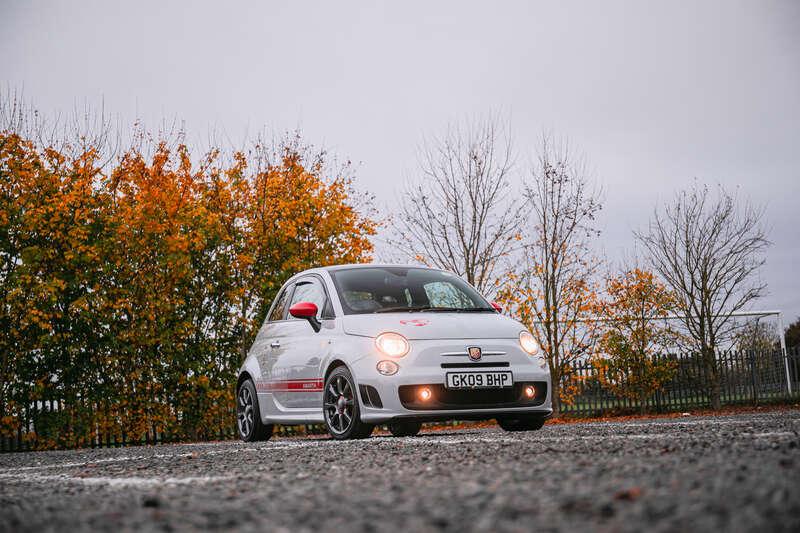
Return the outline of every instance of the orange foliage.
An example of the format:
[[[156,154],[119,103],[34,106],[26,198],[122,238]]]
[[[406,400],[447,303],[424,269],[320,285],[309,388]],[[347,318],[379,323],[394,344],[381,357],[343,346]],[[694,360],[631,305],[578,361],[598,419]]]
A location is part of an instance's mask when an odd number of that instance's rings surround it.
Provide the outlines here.
[[[576,275],[565,276],[557,288],[557,294],[545,295],[540,282],[544,271],[541,265],[534,264],[522,275],[511,273],[499,290],[496,298],[498,302],[527,327],[536,338],[550,371],[559,403],[571,404],[581,389],[580,385],[583,378],[574,372],[574,366],[577,362],[585,360],[591,355],[598,336],[599,323],[584,320],[595,316],[599,308],[597,289],[588,276],[580,275],[590,270],[582,268],[565,269]]]
[[[635,268],[616,276],[609,277],[606,281],[607,300],[603,304],[604,313],[608,319],[600,344],[601,352],[592,360],[601,384],[618,396],[638,401],[644,411],[646,407],[646,400],[672,378],[676,367],[675,362],[660,356],[664,347],[674,343],[678,336],[666,326],[662,319],[677,307],[677,302],[672,292],[650,272]]]
[[[0,134],[0,257],[2,264],[0,323],[0,432],[8,435],[19,429],[24,407],[41,410],[28,437],[41,447],[84,445],[104,436],[136,440],[165,432],[173,438],[205,438],[230,425],[235,372],[278,287],[296,271],[314,266],[368,260],[377,223],[361,211],[350,180],[339,174],[329,177],[323,153],[311,159],[297,137],[285,143],[268,163],[255,152],[236,152],[225,165],[215,149],[196,162],[186,145],[155,144],[150,156],[136,148],[126,151],[109,170],[100,169],[94,148],[72,156],[39,147],[9,132]],[[59,407],[43,409],[38,400],[61,400]]]

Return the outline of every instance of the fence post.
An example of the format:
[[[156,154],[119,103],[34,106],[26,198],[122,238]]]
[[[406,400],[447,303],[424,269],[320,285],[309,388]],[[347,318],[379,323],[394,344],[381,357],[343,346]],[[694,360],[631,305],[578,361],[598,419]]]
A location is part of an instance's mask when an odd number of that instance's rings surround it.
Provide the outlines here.
[[[788,397],[792,395],[792,386],[788,358],[788,353],[786,347],[785,332],[781,313],[778,313],[777,320],[781,350],[781,352],[784,362],[784,366],[786,377],[787,392]]]
[[[757,378],[756,373],[755,354],[753,350],[748,350],[747,355],[750,369],[753,400],[753,405],[758,405],[758,401]]]
[[[662,412],[661,407],[662,400],[661,399],[661,388],[665,385],[662,383],[661,387],[657,388],[655,392],[654,398],[654,408],[657,413]],[[663,354],[655,353],[654,358],[659,368],[663,364],[664,360]]]

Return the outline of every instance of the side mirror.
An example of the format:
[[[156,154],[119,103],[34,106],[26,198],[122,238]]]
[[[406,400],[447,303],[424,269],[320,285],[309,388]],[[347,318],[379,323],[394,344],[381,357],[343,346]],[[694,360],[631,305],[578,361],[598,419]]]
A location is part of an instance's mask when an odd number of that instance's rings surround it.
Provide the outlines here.
[[[491,302],[491,306],[499,313],[502,313],[503,309],[499,304],[495,302]]]
[[[317,305],[311,302],[298,302],[290,307],[289,312],[292,317],[308,320],[315,332],[319,332],[321,328],[321,324],[316,317],[318,310]]]

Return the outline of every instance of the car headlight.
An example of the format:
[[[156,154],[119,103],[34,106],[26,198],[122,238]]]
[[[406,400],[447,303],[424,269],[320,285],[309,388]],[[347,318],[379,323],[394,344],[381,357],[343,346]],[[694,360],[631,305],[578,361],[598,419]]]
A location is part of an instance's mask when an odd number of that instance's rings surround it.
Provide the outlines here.
[[[409,344],[406,338],[398,333],[390,332],[385,332],[377,336],[375,340],[376,346],[381,353],[391,357],[401,357],[407,354],[409,350]]]
[[[519,335],[519,342],[523,350],[527,353],[532,356],[536,355],[539,351],[539,345],[532,334],[527,331],[522,331]]]

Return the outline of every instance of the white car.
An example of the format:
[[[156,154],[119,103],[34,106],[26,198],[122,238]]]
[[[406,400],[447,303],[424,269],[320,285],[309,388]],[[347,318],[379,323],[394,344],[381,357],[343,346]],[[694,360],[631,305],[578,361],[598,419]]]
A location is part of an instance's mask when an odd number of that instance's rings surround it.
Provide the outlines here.
[[[550,374],[533,337],[520,323],[501,314],[499,306],[489,302],[470,285],[452,273],[429,268],[385,265],[345,265],[307,270],[294,276],[280,289],[239,373],[237,387],[237,427],[244,441],[267,440],[272,434],[274,424],[325,424],[335,439],[367,438],[377,424],[386,424],[394,436],[416,436],[423,421],[495,419],[505,431],[539,430],[551,413]]]

